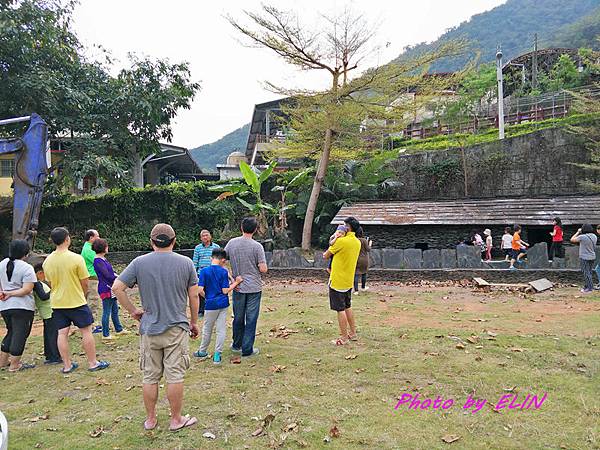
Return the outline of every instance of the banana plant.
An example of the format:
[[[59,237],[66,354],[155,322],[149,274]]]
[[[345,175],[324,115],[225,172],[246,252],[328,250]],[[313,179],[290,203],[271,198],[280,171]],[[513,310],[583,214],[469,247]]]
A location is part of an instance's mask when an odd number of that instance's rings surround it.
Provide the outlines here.
[[[288,194],[290,193],[289,189],[296,187],[306,182],[310,173],[313,169],[311,168],[306,168],[298,173],[289,181],[281,185],[274,186],[271,192],[279,192],[281,197],[276,206],[277,212],[274,223],[275,232],[282,232],[286,230],[288,225],[287,220],[287,211],[296,207],[296,204],[288,204]]]
[[[267,213],[275,215],[278,211],[276,207],[264,201],[261,196],[261,189],[262,185],[272,174],[277,164],[276,161],[271,162],[267,168],[261,172],[256,171],[245,162],[241,161],[239,167],[243,177],[243,181],[236,181],[226,184],[212,186],[208,189],[212,191],[222,192],[217,198],[217,200],[223,200],[229,197],[233,196],[257,218],[259,226],[258,235],[265,236],[268,228],[267,217]],[[253,199],[248,202],[244,197]]]

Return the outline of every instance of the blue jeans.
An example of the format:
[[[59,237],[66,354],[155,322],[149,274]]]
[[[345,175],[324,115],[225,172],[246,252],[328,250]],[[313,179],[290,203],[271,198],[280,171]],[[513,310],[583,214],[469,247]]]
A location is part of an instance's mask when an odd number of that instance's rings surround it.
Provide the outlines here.
[[[598,279],[598,283],[600,284],[600,264],[597,264],[595,268],[595,271],[597,275]]]
[[[250,293],[241,293],[233,291],[233,311],[234,315],[233,324],[233,340],[232,347],[237,350],[241,349],[243,356],[248,356],[252,354],[255,339],[257,323],[258,319],[262,292]]]
[[[102,305],[103,309],[102,316],[102,332],[104,337],[109,336],[109,320],[112,316],[112,321],[116,332],[121,332],[123,329],[119,319],[119,310],[118,303],[116,298],[112,297],[113,298],[107,298],[102,300]]]

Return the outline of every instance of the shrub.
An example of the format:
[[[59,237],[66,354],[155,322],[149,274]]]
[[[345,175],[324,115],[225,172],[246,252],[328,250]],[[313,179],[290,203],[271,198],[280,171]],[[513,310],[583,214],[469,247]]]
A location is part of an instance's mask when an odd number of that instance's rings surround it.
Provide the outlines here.
[[[170,223],[176,231],[179,248],[191,248],[199,242],[199,232],[204,228],[211,230],[216,240],[229,222],[238,220],[242,212],[235,202],[214,200],[217,194],[209,191],[206,184],[202,182],[174,184],[141,188],[113,190],[102,196],[64,197],[51,199],[45,203],[41,213],[39,231],[36,247],[37,251],[52,251],[52,246],[49,240],[49,233],[55,226],[66,226],[72,234],[74,248],[79,248],[82,244],[83,235],[86,229],[94,228],[109,241],[111,251],[134,250],[149,250],[149,233],[154,224],[161,222]]]

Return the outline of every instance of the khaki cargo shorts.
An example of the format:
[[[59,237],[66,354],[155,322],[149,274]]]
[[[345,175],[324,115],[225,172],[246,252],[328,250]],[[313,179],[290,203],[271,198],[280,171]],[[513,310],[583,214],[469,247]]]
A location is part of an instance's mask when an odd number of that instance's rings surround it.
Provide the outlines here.
[[[176,325],[159,335],[142,335],[140,341],[140,368],[143,374],[143,384],[157,384],[164,374],[166,382],[170,384],[183,382],[185,371],[190,367],[189,346],[189,335],[187,331]]]

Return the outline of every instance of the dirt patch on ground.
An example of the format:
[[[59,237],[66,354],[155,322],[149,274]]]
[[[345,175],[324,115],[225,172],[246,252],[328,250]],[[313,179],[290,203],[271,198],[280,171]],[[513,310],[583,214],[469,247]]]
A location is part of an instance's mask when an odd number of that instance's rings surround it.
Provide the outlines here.
[[[376,294],[380,304],[376,309],[383,310],[394,310],[393,315],[383,320],[384,324],[396,327],[456,328],[469,330],[483,328],[499,331],[534,334],[550,334],[571,331],[573,335],[593,336],[598,332],[594,327],[587,327],[585,318],[600,311],[600,304],[594,302],[591,297],[582,297],[576,288],[567,288],[528,296],[518,292],[496,292],[484,293],[471,288],[435,287],[424,289],[406,287],[399,289],[397,294],[389,295],[389,289],[383,289]]]

